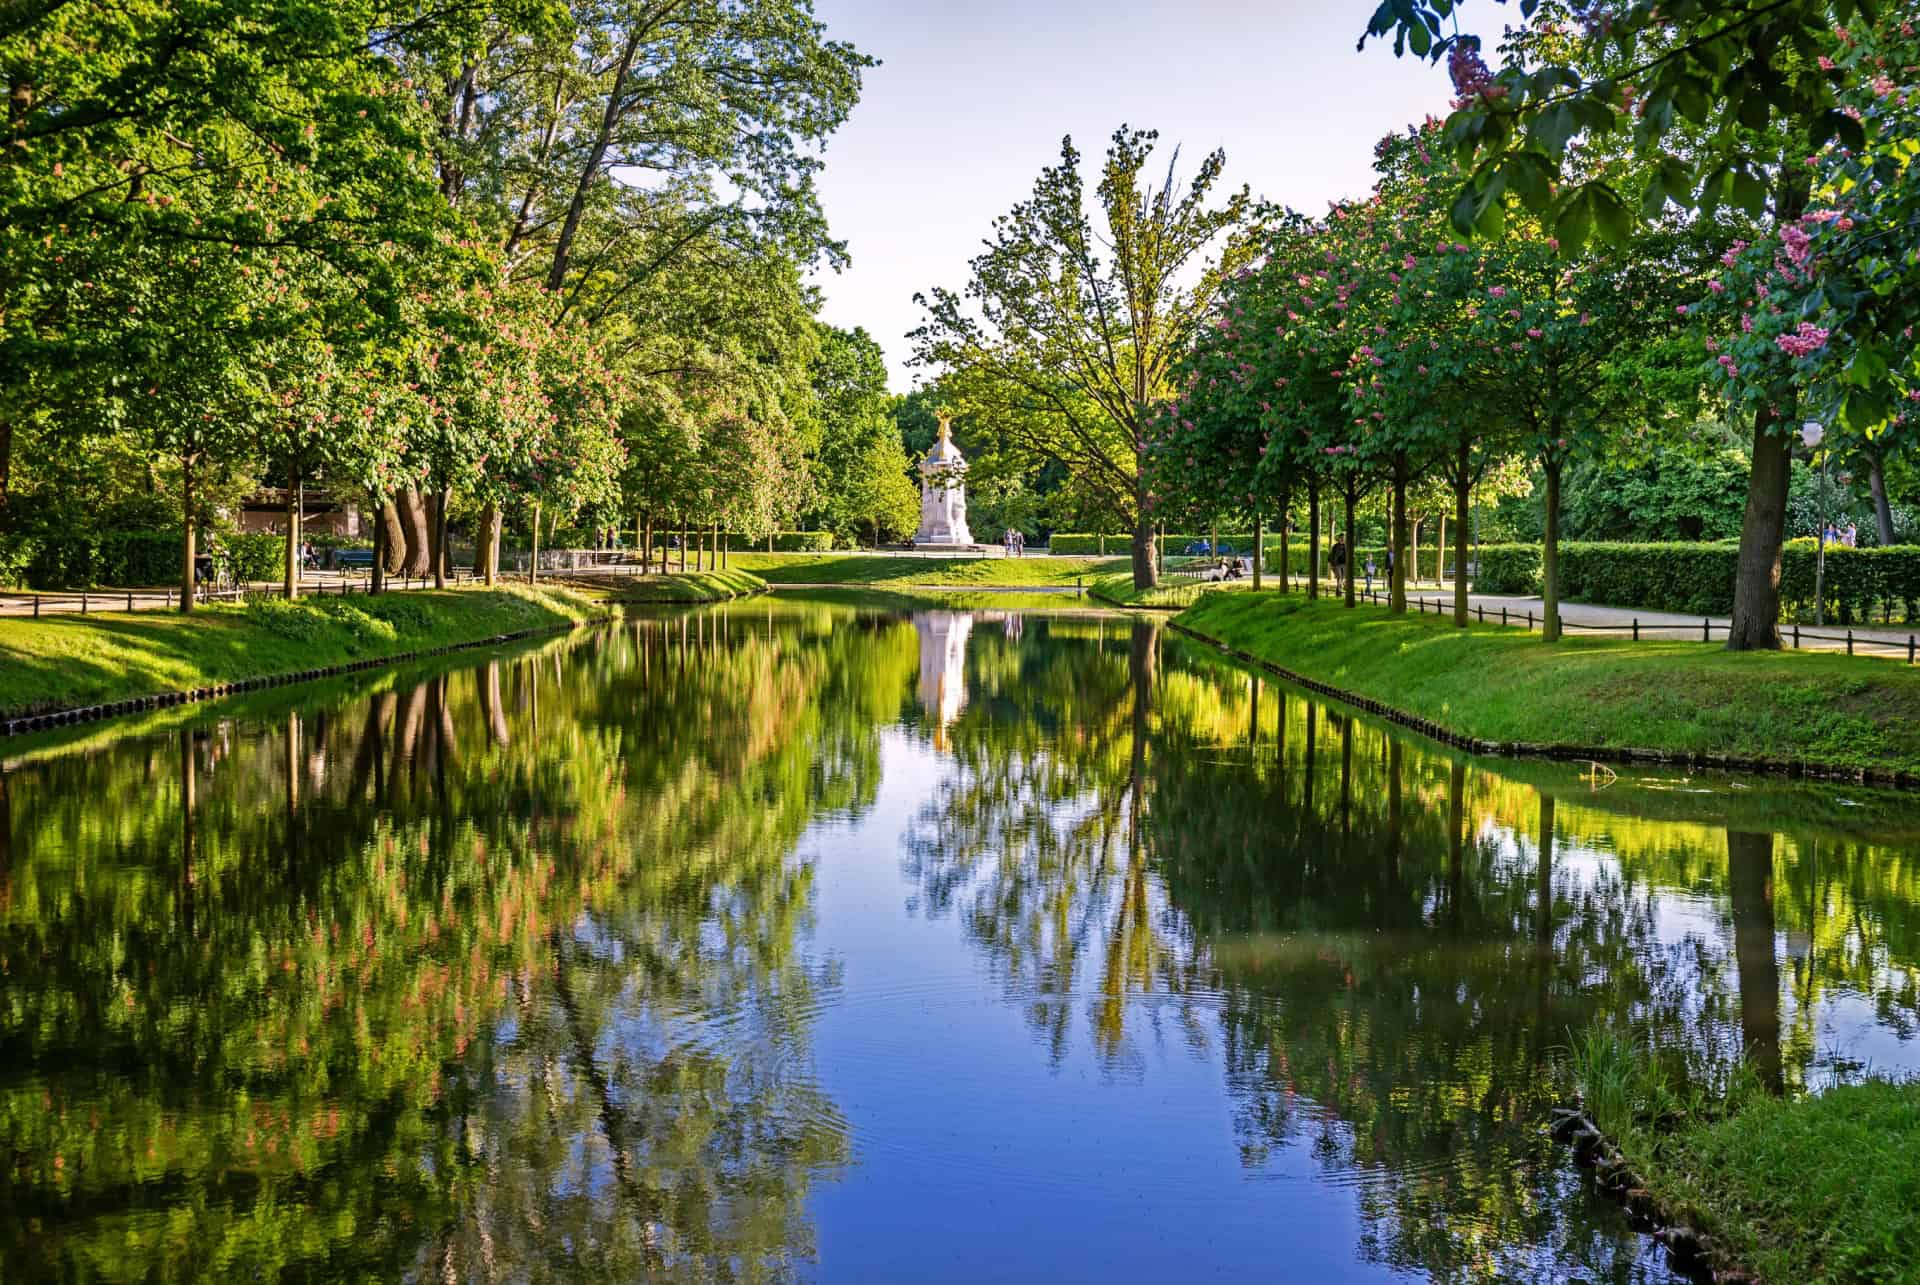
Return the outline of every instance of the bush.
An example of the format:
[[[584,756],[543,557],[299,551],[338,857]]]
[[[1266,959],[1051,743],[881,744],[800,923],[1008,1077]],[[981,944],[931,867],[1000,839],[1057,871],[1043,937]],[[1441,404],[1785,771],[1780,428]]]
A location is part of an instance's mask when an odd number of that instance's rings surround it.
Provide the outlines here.
[[[1056,556],[1100,556],[1102,539],[1105,546],[1105,556],[1126,556],[1130,553],[1131,537],[1127,532],[1102,535],[1085,533],[1056,533],[1050,537],[1049,552]],[[1163,556],[1181,556],[1189,543],[1210,540],[1209,534],[1204,532],[1183,534],[1170,532],[1161,537]],[[1222,543],[1231,545],[1240,553],[1250,552],[1253,540],[1251,531],[1237,531],[1221,530],[1217,536]]]
[[[1564,542],[1560,547],[1561,599],[1702,616],[1731,615],[1739,551],[1735,543],[1624,543]],[[1843,625],[1920,614],[1920,546],[1895,546],[1866,549],[1828,547],[1824,588],[1828,618]],[[1541,546],[1530,544],[1482,546],[1477,592],[1531,594],[1541,591]],[[1813,615],[1818,551],[1814,540],[1794,540],[1783,549],[1781,585],[1783,616]]]
[[[1541,546],[1529,544],[1497,544],[1482,546],[1478,552],[1478,573],[1472,586],[1477,592],[1526,595],[1539,593],[1542,557]]]
[[[123,530],[0,537],[0,586],[46,590],[176,584],[182,576],[182,533],[177,530]],[[221,534],[218,539],[227,552],[237,578],[272,581],[283,573],[284,537],[270,534]]]
[[[830,531],[776,531],[770,538],[763,536],[756,539],[735,533],[725,536],[729,548],[736,551],[811,552],[830,552],[835,546],[834,536]]]

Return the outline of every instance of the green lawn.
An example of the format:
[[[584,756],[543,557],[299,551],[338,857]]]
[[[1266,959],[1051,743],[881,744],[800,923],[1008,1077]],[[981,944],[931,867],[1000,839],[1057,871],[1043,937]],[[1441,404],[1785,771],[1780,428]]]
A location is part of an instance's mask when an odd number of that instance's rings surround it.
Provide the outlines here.
[[[729,558],[730,569],[749,571],[774,584],[824,584],[894,586],[933,585],[971,587],[1003,587],[1072,586],[1126,566],[1125,558],[1014,558],[894,557],[848,553],[807,554],[732,553]]]
[[[1342,606],[1269,591],[1208,594],[1177,618],[1179,623],[1300,675],[1370,698],[1476,739],[1603,748],[1640,748],[1920,773],[1920,670],[1895,660],[1806,652],[1733,654],[1701,643],[1577,638],[1549,646],[1536,635],[1489,625],[1456,630],[1446,616],[1391,616],[1384,608]]]
[[[530,629],[583,622],[605,611],[594,598],[544,584],[536,589],[514,586],[301,599],[293,604],[272,598],[241,606],[206,606],[189,616],[161,611],[103,615],[0,619],[0,710],[12,715],[54,710],[397,655]]]
[[[1778,1096],[1768,1091],[1751,1065],[1702,1071],[1681,1059],[1648,1053],[1604,1034],[1587,1037],[1574,1051],[1572,1068],[1590,1119],[1617,1146],[1631,1173],[1666,1215],[1707,1234],[1717,1264],[1745,1269],[1765,1281],[1801,1284],[1911,1280],[1920,1256],[1920,1083],[1879,1079],[1834,1087],[1816,1095]]]
[[[589,576],[566,576],[567,580],[584,585],[604,595],[608,601],[618,603],[653,603],[692,604],[721,602],[765,592],[768,583],[758,576],[735,567],[727,569],[640,577],[624,575]]]

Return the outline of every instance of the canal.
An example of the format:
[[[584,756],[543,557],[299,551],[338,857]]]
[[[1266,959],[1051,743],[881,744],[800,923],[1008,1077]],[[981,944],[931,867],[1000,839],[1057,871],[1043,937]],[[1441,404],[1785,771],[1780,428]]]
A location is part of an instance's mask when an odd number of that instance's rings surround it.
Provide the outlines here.
[[[525,646],[8,743],[0,766],[0,1280],[163,1280],[1668,1281],[1664,1253],[1597,1194],[1543,1127],[1567,1093],[1566,1048],[1600,1026],[1721,1062],[1743,1055],[1784,1092],[1920,1063],[1920,801],[1851,787],[1469,759],[1230,665],[1145,620],[1091,613],[869,608],[781,598],[643,620]]]

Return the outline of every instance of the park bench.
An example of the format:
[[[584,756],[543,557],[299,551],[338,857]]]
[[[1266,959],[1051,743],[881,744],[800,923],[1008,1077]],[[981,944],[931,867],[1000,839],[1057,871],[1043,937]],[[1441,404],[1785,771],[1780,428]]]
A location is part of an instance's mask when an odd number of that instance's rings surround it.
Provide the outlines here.
[[[343,570],[354,569],[369,569],[373,566],[374,555],[372,550],[352,548],[333,549],[332,556],[332,565],[337,569]]]

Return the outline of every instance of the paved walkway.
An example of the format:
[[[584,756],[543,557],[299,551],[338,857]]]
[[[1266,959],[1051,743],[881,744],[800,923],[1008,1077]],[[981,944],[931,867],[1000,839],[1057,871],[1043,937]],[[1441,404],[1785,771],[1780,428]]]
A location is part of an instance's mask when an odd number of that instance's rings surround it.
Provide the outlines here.
[[[64,614],[98,614],[177,609],[179,594],[178,587],[57,591],[0,591],[0,616],[10,617]],[[368,584],[366,572],[309,571],[302,578],[302,593],[313,595],[363,591]],[[386,584],[393,590],[431,588],[431,579],[404,580],[390,577]],[[280,592],[281,581],[251,582],[243,592],[272,594]],[[473,578],[470,572],[461,571],[456,582],[469,583]],[[228,591],[228,596],[238,596],[239,591]]]
[[[1562,603],[1561,620],[1569,634],[1597,633],[1626,638],[1725,642],[1732,622],[1725,616],[1710,617],[1581,603]],[[1896,655],[1905,660],[1911,642],[1920,651],[1920,626],[1781,625],[1783,645],[1808,650],[1848,650],[1850,633],[1855,654]],[[1504,609],[1507,622],[1513,626],[1538,628],[1545,609],[1541,597],[1469,593],[1469,605],[1476,617],[1493,623]],[[1409,590],[1410,608],[1452,612],[1453,587],[1428,584]],[[1375,589],[1376,600],[1385,601],[1385,589]]]

